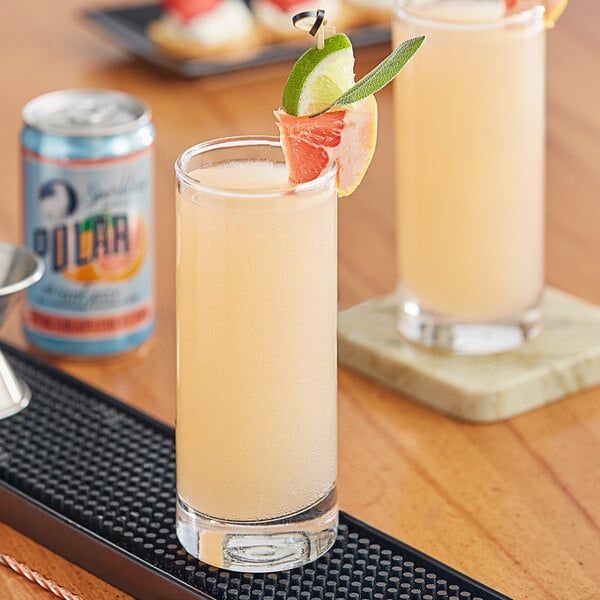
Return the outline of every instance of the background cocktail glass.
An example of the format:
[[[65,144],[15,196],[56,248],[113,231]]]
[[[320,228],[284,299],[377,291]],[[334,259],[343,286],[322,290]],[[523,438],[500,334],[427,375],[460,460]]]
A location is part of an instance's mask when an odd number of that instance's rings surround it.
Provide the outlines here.
[[[8,242],[0,241],[0,326],[18,292],[22,292],[40,279],[44,271],[43,262],[34,254],[25,248]],[[0,420],[9,417],[23,410],[28,404],[31,398],[31,393],[26,383],[18,379],[4,356],[0,350]]]
[[[262,572],[292,568],[316,559],[334,543],[337,526],[336,475],[337,471],[336,350],[337,288],[337,215],[336,170],[334,166],[316,180],[299,186],[289,183],[281,146],[276,138],[227,138],[201,144],[184,152],[177,160],[177,338],[178,362],[176,446],[178,504],[176,529],[181,543],[192,554],[213,565],[239,571]]]
[[[504,0],[397,0],[393,28],[396,42],[419,33],[427,35],[423,49],[405,69],[395,85],[396,150],[397,154],[397,237],[400,301],[399,328],[404,337],[417,343],[459,353],[484,354],[513,349],[540,332],[543,279],[545,88],[545,35],[544,8],[537,7],[506,17]]]

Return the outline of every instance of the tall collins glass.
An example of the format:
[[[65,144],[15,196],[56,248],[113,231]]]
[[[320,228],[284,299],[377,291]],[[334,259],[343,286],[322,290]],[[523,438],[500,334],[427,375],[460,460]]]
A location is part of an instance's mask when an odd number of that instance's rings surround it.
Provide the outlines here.
[[[399,330],[406,338],[425,345],[465,354],[486,354],[515,348],[539,332],[541,324],[540,304],[543,284],[545,81],[545,34],[544,9],[539,6],[507,16],[504,0],[397,0],[393,27],[396,41],[422,33],[428,38],[421,54],[409,63],[396,83],[395,102],[397,169],[397,229],[400,294]]]
[[[229,138],[203,143],[184,152],[177,160],[177,345],[178,359],[176,447],[177,477],[177,534],[185,549],[209,564],[237,571],[260,572],[288,569],[310,562],[328,550],[335,540],[338,516],[336,496],[337,451],[336,366],[337,268],[337,203],[335,166],[313,182],[291,185],[278,139],[265,138]]]

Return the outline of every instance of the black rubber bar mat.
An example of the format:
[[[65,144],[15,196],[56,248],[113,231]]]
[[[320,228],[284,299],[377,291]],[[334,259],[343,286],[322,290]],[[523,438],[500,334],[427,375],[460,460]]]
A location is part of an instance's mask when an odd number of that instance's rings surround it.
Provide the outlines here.
[[[188,555],[179,545],[175,533],[175,454],[173,429],[19,350],[4,344],[0,346],[19,377],[28,383],[32,391],[32,402],[23,412],[0,422],[0,520],[133,596],[145,600],[214,598],[220,600],[483,600],[511,599],[342,512],[338,538],[333,548],[317,562],[290,571],[268,574],[239,574],[211,567]]]

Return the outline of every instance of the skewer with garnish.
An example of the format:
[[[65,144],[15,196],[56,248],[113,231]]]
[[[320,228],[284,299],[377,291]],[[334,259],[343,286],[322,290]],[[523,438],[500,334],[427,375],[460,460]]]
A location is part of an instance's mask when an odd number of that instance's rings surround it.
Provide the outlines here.
[[[356,83],[354,73],[354,54],[350,39],[344,33],[335,33],[335,28],[328,23],[323,10],[301,12],[292,19],[293,25],[305,30],[318,41],[297,60],[290,73],[283,94],[282,108],[275,112],[291,181],[301,183],[315,179],[334,161],[338,166],[338,192],[341,197],[352,193],[360,183],[373,157],[377,134],[377,106],[374,95],[395,77],[423,43],[424,36],[406,40],[375,68]]]

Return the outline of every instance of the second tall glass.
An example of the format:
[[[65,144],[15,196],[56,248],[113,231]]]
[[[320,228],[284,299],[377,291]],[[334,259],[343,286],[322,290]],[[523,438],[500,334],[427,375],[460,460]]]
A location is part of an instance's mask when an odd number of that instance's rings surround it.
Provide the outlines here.
[[[335,166],[312,183],[290,185],[279,141],[271,138],[229,138],[200,144],[183,153],[177,161],[177,328],[178,372],[176,444],[177,473],[177,533],[182,544],[191,554],[212,565],[239,571],[260,572],[288,569],[310,562],[328,550],[336,538],[337,408],[336,324],[337,316],[337,207]]]
[[[424,32],[427,38],[422,51],[406,68],[395,84],[396,149],[398,154],[397,227],[400,286],[399,330],[406,338],[428,346],[465,354],[485,354],[514,348],[540,331],[543,282],[545,79],[545,28],[543,7],[536,7],[507,17],[503,0],[397,0],[394,27],[396,41]]]

